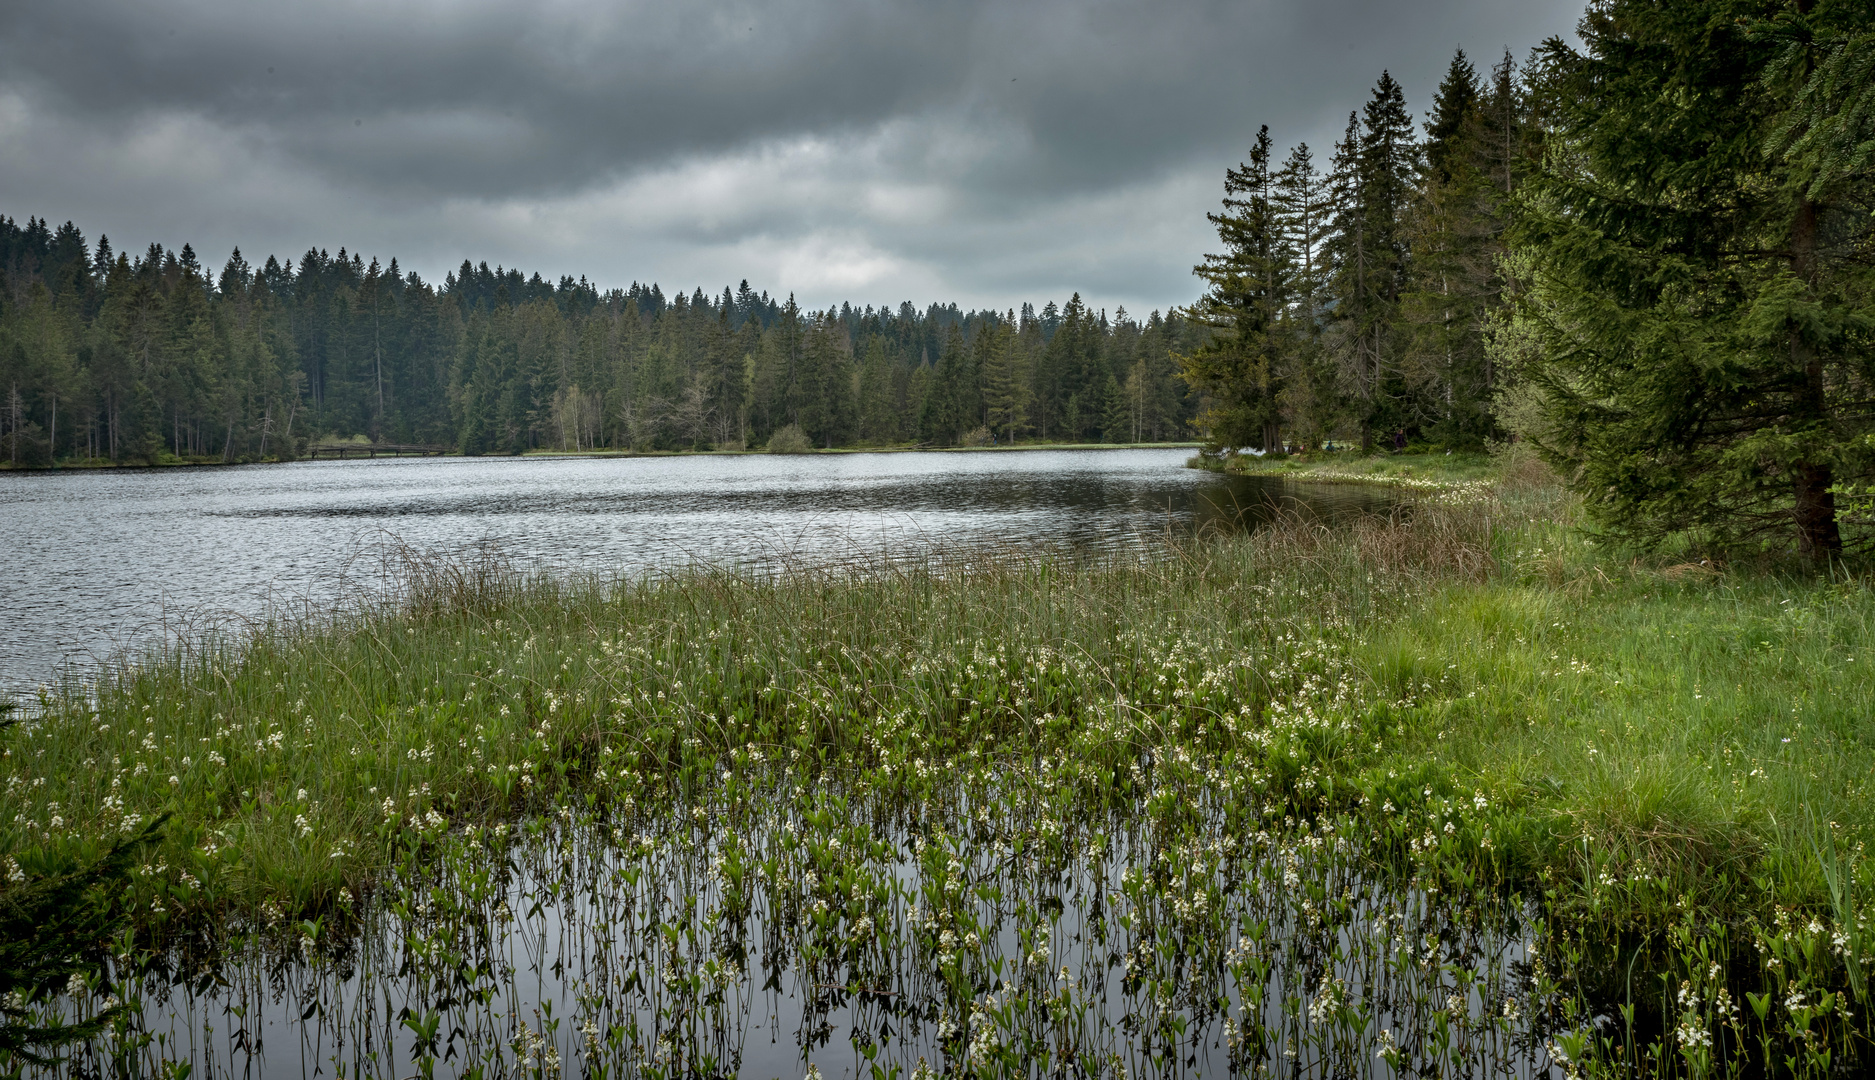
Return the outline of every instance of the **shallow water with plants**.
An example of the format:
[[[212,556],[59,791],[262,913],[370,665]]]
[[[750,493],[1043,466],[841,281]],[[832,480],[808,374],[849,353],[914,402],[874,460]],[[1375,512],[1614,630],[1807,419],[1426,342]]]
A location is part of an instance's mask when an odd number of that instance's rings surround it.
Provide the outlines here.
[[[759,575],[701,568],[653,580],[540,579],[473,562],[414,562],[392,599],[158,656],[43,696],[0,751],[0,825],[8,877],[27,882],[87,860],[167,812],[128,880],[126,934],[23,1007],[43,1019],[135,1002],[49,1075],[914,1076],[921,1069],[958,1075],[1830,1075],[1868,1060],[1864,925],[1867,754],[1856,713],[1875,613],[1866,584],[1615,563],[1571,528],[1555,493],[1469,490],[1333,525],[1290,518],[1256,533],[1171,543],[1147,557],[983,554]]]
[[[1555,989],[1528,959],[1529,914],[1503,901],[1456,905],[1374,879],[1348,819],[1306,825],[1177,757],[1148,765],[1132,782],[1149,813],[1091,801],[1030,770],[1003,770],[994,783],[909,807],[887,794],[778,771],[752,784],[735,765],[678,808],[539,816],[522,828],[439,834],[337,922],[264,922],[198,972],[157,965],[123,984],[145,999],[138,1028],[94,1044],[68,1075],[157,1074],[186,1062],[195,1076],[586,1075],[627,1076],[866,1076],[968,1071],[981,1075],[1396,1075],[1430,1068],[1442,1074],[1539,1076]]]

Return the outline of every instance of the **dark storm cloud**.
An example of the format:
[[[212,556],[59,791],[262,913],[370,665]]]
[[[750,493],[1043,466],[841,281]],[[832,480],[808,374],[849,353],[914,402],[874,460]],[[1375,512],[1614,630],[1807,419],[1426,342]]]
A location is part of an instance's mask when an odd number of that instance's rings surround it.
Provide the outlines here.
[[[963,24],[916,7],[888,13],[871,4],[792,10],[787,6],[591,5],[163,4],[83,2],[19,6],[0,29],[0,63],[46,107],[88,121],[127,127],[153,112],[183,111],[256,135],[307,168],[340,181],[432,195],[512,196],[567,191],[681,152],[709,152],[766,133],[865,125],[943,92],[952,77],[943,58],[955,51]]]
[[[1521,51],[1574,23],[1576,4],[1338,0],[1321,3],[896,3],[884,0],[623,4],[106,3],[7,4],[0,26],[0,212],[71,217],[132,235],[190,228],[199,247],[327,244],[395,250],[429,272],[469,254],[618,280],[696,273],[711,281],[793,269],[807,288],[921,287],[1002,304],[1084,282],[1132,302],[1185,296],[1209,198],[1194,198],[1268,121],[1280,141],[1328,142],[1383,66],[1402,77],[1420,112],[1454,45],[1464,43],[1485,67],[1506,44]]]

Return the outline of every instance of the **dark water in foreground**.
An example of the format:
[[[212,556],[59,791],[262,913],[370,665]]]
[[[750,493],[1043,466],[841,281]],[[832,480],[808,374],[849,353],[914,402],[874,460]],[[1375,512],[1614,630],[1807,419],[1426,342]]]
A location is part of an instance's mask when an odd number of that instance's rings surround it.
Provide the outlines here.
[[[535,818],[515,846],[466,832],[447,837],[379,893],[360,933],[313,940],[311,924],[285,925],[192,978],[172,972],[117,985],[136,1003],[135,1036],[100,1039],[48,1077],[189,1075],[194,1080],[329,1077],[727,1077],[877,1080],[937,1075],[1185,1078],[1471,1076],[1526,1080],[1560,1075],[1547,1047],[1549,1001],[1530,978],[1529,925],[1518,910],[1486,901],[1457,905],[1373,882],[1355,844],[1332,826],[1247,834],[1213,806],[1175,826],[1143,814],[1034,816],[1030,799],[925,803],[910,821],[875,820],[855,798],[801,789],[640,819],[567,827]]]
[[[1386,496],[1358,488],[1306,488],[1186,469],[1189,451],[1169,449],[593,459],[396,459],[241,467],[0,474],[0,691],[23,692],[116,651],[202,630],[229,617],[255,617],[280,604],[326,602],[376,578],[383,553],[395,543],[445,555],[490,543],[520,566],[564,572],[627,572],[700,560],[749,564],[905,555],[976,544],[1109,550],[1205,526],[1266,519],[1282,501],[1330,514],[1378,506]]]

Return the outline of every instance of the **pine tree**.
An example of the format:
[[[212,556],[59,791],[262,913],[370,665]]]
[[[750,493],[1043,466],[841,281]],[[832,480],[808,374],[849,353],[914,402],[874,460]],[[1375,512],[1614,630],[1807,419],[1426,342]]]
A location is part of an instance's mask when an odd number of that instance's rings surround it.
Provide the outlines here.
[[[1321,338],[1326,314],[1323,305],[1330,267],[1328,245],[1331,234],[1333,199],[1327,180],[1316,168],[1307,143],[1295,147],[1276,176],[1273,197],[1289,265],[1289,301],[1284,314],[1287,353],[1282,405],[1285,421],[1303,445],[1311,445],[1323,439],[1335,421],[1336,403],[1333,372],[1324,367]]]
[[[873,335],[868,338],[859,377],[859,438],[864,444],[883,445],[897,441],[900,435],[898,411],[895,405],[892,381],[892,364],[888,357],[886,339],[881,335]]]
[[[932,368],[920,412],[920,430],[923,438],[944,445],[956,445],[964,432],[975,426],[969,423],[973,413],[967,396],[974,383],[974,366],[960,326],[954,322],[946,328],[937,364]]]
[[[708,338],[705,375],[707,382],[704,396],[713,442],[719,446],[742,441],[741,418],[744,405],[744,361],[739,339],[731,327],[734,303],[726,288],[724,300]]]
[[[1419,173],[1421,157],[1400,85],[1384,71],[1360,116],[1358,130],[1352,114],[1344,141],[1338,145],[1332,184],[1335,191],[1335,234],[1330,243],[1337,270],[1331,286],[1335,320],[1328,340],[1364,451],[1373,448],[1375,430],[1405,425],[1400,377],[1401,337],[1398,331],[1399,298],[1408,281],[1409,243],[1406,218]]]
[[[1470,166],[1471,144],[1475,136],[1480,88],[1476,70],[1461,48],[1457,50],[1435,95],[1432,116],[1427,122],[1425,152],[1430,178],[1441,181],[1450,181],[1455,165]]]
[[[1223,211],[1208,215],[1225,250],[1207,256],[1193,271],[1210,286],[1192,310],[1193,317],[1214,331],[1213,339],[1181,360],[1184,379],[1210,396],[1212,405],[1205,419],[1214,449],[1258,447],[1271,452],[1281,450],[1280,409],[1286,354],[1283,315],[1289,300],[1290,261],[1276,202],[1275,177],[1271,170],[1271,142],[1267,126],[1261,127],[1246,164],[1227,170]]]
[[[1497,94],[1515,92],[1505,84],[1488,99],[1462,49],[1455,55],[1436,96],[1433,114],[1426,126],[1428,169],[1408,219],[1412,276],[1400,302],[1403,337],[1402,380],[1410,396],[1404,414],[1442,443],[1475,448],[1497,433],[1492,414],[1493,374],[1484,334],[1504,287],[1499,273],[1506,198],[1493,177],[1497,146],[1486,120],[1486,110],[1497,113]]]
[[[1004,441],[1013,443],[1026,424],[1029,389],[1021,353],[1014,329],[1014,315],[1012,311],[1005,319],[978,332],[978,362],[983,384],[983,395],[986,426]]]
[[[1115,375],[1108,374],[1102,388],[1102,423],[1101,430],[1102,440],[1109,443],[1127,443],[1133,426],[1132,416],[1121,384]]]
[[[1537,389],[1543,411],[1531,435],[1585,497],[1592,515],[1613,531],[1654,546],[1680,534],[1721,544],[1765,543],[1820,560],[1871,540],[1868,521],[1838,518],[1837,493],[1875,474],[1875,420],[1865,405],[1873,394],[1865,272],[1853,255],[1871,242],[1871,222],[1862,204],[1867,182],[1845,174],[1816,187],[1818,172],[1774,141],[1781,109],[1802,100],[1772,78],[1776,43],[1746,28],[1768,8],[1755,0],[1611,0],[1592,9],[1582,22],[1583,53],[1554,42],[1545,49],[1546,98],[1556,110],[1515,238],[1531,272],[1514,329],[1534,344],[1524,376]]]

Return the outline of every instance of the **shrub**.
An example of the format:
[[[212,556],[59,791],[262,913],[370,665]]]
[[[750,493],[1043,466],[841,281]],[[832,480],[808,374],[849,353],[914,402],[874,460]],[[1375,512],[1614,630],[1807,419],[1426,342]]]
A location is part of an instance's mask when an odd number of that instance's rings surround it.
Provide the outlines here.
[[[767,452],[775,454],[803,454],[812,452],[814,448],[798,424],[789,424],[774,432],[767,445]]]

